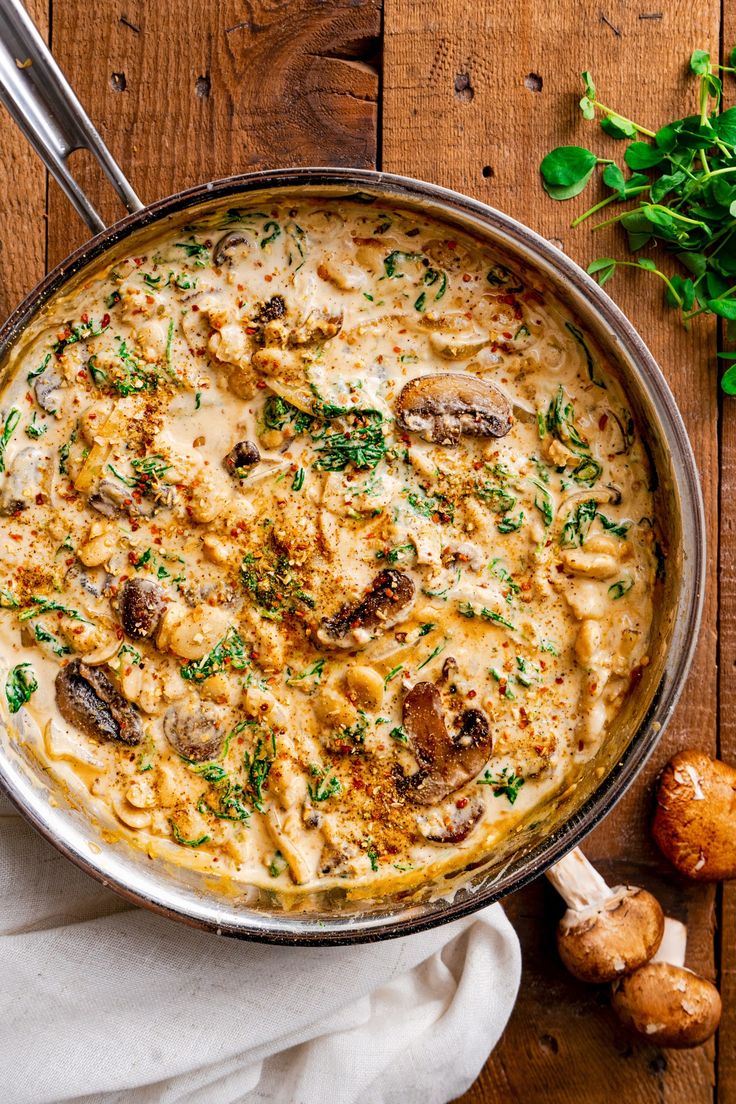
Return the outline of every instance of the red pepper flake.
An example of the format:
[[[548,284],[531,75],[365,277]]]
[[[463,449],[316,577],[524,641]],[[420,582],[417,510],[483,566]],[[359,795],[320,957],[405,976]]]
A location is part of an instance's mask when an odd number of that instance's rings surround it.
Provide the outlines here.
[[[448,249],[453,250],[457,249],[457,241],[452,239],[446,241],[446,245]]]
[[[607,424],[608,419],[608,415],[604,412],[599,419],[598,423],[598,427],[601,431],[605,429]]]
[[[271,282],[273,278],[272,275],[268,274],[264,276],[264,280],[267,282]]]
[[[467,283],[471,281],[472,278],[470,274],[466,273],[464,273],[462,277],[463,282]]]
[[[190,308],[192,312],[198,312],[200,308],[197,304],[193,304]]]
[[[82,323],[87,324],[89,323],[89,316],[87,312],[85,312],[81,315],[81,319]]]
[[[401,351],[401,347],[397,346],[393,346],[393,352],[396,354],[400,354],[402,350]]]
[[[22,536],[20,534],[16,534],[10,533],[10,538],[17,542],[19,542],[22,540]]]
[[[468,691],[467,696],[469,699],[473,699],[477,696],[477,692],[473,689],[472,689]]]
[[[137,257],[133,258],[133,263],[134,263],[136,267],[141,267],[141,266],[144,262],[144,258],[140,257]]]
[[[268,386],[267,385],[263,380],[260,379],[256,381],[256,388],[259,389],[264,389]]]
[[[555,679],[555,683],[558,685],[562,685],[565,679],[561,676],[557,676]]]
[[[457,809],[463,809],[469,804],[468,798],[462,797],[456,801],[455,805]]]

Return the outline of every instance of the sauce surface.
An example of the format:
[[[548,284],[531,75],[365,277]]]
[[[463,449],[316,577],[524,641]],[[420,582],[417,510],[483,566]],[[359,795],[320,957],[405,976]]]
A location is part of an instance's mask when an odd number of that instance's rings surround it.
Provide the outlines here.
[[[654,586],[661,558],[645,449],[618,381],[576,322],[532,277],[510,271],[484,244],[413,212],[330,199],[232,211],[159,238],[143,255],[124,259],[47,308],[44,325],[15,349],[0,403],[1,625],[7,709],[25,710],[38,729],[37,755],[83,807],[151,854],[289,895],[337,885],[371,892],[421,883],[482,856],[536,808],[571,784],[596,751],[647,658]]]

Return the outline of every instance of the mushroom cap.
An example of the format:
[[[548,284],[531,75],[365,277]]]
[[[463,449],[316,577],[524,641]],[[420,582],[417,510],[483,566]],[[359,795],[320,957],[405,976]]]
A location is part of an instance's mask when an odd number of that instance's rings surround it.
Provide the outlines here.
[[[60,669],[55,680],[56,701],[59,711],[66,721],[87,736],[102,740],[111,740],[130,746],[136,746],[142,742],[144,735],[141,719],[136,709],[120,693],[102,669],[84,664],[77,657]]]
[[[582,910],[568,909],[557,928],[557,943],[560,956],[568,971],[582,981],[598,984],[611,981],[638,968],[648,962],[659,946],[664,930],[664,916],[658,901],[645,890],[631,886],[617,886],[612,891],[612,896],[598,904]]]
[[[468,373],[436,373],[412,379],[401,390],[396,403],[396,422],[401,429],[415,432],[425,440],[447,446],[456,446],[461,435],[502,437],[509,432],[512,422],[510,405],[505,395],[491,382]]]
[[[695,1047],[706,1041],[717,1029],[721,1015],[721,999],[716,986],[686,968],[663,962],[651,962],[616,983],[612,991],[612,1007],[623,1024],[654,1045],[675,1048]]]
[[[316,634],[318,640],[326,648],[358,649],[367,645],[371,639],[392,627],[407,616],[416,596],[416,588],[411,578],[403,572],[389,568],[381,571],[376,575],[368,589],[357,603],[344,604],[333,616],[322,619]]]
[[[419,805],[434,805],[462,786],[477,774],[488,760],[492,749],[492,736],[487,718],[482,711],[474,708],[465,708],[455,718],[454,732],[448,730],[441,694],[433,683],[419,682],[408,692],[403,703],[402,720],[409,746],[416,756],[419,766],[417,773],[403,780],[406,799]]]
[[[662,772],[657,791],[657,807],[652,829],[655,841],[664,854],[682,874],[695,880],[712,881],[736,877],[736,837],[732,828],[736,822],[736,769],[719,760],[713,760],[700,750],[688,750],[675,755]]]

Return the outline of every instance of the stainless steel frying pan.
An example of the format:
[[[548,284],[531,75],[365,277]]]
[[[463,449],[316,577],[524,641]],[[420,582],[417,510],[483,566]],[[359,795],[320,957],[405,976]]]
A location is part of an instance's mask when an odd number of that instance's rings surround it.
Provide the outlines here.
[[[578,843],[614,805],[652,751],[682,689],[697,637],[703,598],[705,560],[704,517],[697,470],[681,417],[661,372],[636,331],[598,285],[562,253],[514,219],[468,197],[423,182],[378,172],[316,168],[256,173],[203,184],[144,207],[82,109],[18,0],[0,0],[0,98],[95,236],[67,258],[34,289],[0,329],[0,367],[12,372],[12,349],[60,289],[71,290],[89,272],[173,226],[248,197],[248,201],[317,195],[329,198],[360,193],[362,199],[414,208],[473,234],[516,267],[533,269],[580,320],[620,377],[648,442],[659,480],[658,505],[669,549],[665,584],[657,605],[650,664],[602,747],[575,786],[540,809],[517,833],[470,871],[443,878],[419,892],[355,903],[336,891],[313,897],[301,911],[286,911],[267,894],[244,886],[241,892],[218,893],[199,875],[148,857],[122,843],[109,844],[84,812],[70,805],[63,792],[27,751],[22,728],[0,731],[0,784],[27,819],[69,859],[130,900],[192,925],[230,935],[273,942],[319,944],[364,941],[397,936],[456,919],[526,884]],[[67,156],[78,147],[92,152],[130,214],[108,229],[69,171]]]

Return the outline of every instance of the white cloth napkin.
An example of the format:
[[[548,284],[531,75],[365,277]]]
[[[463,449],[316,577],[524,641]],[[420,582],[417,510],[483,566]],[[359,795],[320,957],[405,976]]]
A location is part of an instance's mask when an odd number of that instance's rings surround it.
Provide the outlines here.
[[[130,906],[63,859],[0,798],[0,1101],[7,1104],[345,1104],[446,1104],[472,1084],[502,1032],[514,1003],[520,975],[520,953],[515,935],[498,904],[462,921],[403,939],[349,948],[278,948],[245,943],[195,931]]]

